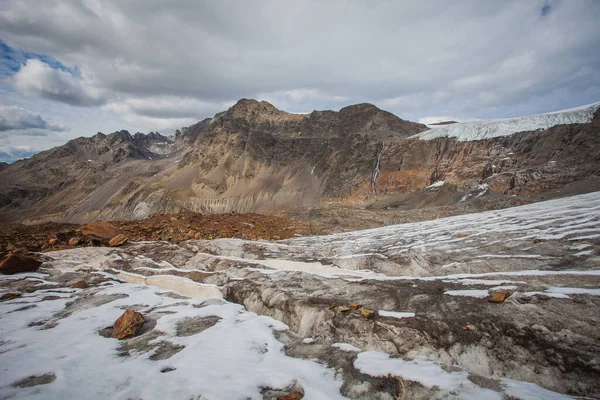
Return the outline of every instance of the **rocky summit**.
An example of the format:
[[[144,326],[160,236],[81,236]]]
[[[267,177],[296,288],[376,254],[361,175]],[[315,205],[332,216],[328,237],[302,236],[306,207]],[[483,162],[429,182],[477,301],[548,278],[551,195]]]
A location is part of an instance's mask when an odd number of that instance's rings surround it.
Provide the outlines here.
[[[585,399],[600,398],[600,103],[563,112],[499,121],[454,122],[428,126],[404,120],[367,103],[334,110],[291,115],[264,101],[243,99],[227,110],[167,137],[155,132],[130,134],[127,130],[80,139],[0,168],[0,398],[187,399],[373,399]]]

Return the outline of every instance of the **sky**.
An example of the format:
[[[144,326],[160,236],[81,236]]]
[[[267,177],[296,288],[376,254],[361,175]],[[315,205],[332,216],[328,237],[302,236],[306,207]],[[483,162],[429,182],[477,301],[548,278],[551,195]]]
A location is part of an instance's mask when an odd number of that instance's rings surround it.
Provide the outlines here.
[[[425,122],[513,117],[560,110],[600,101],[600,0],[462,1],[404,1],[378,0],[343,2],[333,1],[245,0],[4,0],[0,2],[0,161],[12,161],[64,143],[72,138],[126,129],[133,133],[156,131],[166,134],[227,109],[241,98],[263,99],[288,112],[306,112],[368,102],[408,120]]]

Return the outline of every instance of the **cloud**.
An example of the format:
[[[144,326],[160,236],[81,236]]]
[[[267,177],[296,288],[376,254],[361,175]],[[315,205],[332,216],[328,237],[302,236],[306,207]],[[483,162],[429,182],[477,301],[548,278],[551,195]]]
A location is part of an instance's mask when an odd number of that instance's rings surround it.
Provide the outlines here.
[[[27,158],[32,156],[38,152],[29,147],[25,146],[21,146],[17,147],[13,146],[0,145],[0,162],[11,163],[20,159]]]
[[[14,76],[14,82],[16,87],[23,92],[76,106],[85,106],[100,105],[105,102],[103,91],[90,85],[69,72],[54,68],[42,61],[35,59],[29,59]]]
[[[11,106],[0,106],[0,132],[5,133],[14,133],[31,136],[43,136],[47,135],[48,131],[55,131],[57,132],[65,130],[62,126],[48,122],[39,114],[33,112],[19,107]]]
[[[117,116],[109,123],[124,122],[124,128],[142,127],[154,130],[210,116],[241,97],[265,99],[288,111],[310,111],[314,109],[337,109],[351,103],[371,102],[408,120],[430,115],[457,115],[482,118],[510,117],[567,108],[600,100],[600,28],[600,2],[541,0],[522,2],[484,2],[473,0],[411,2],[358,1],[342,4],[309,0],[298,2],[259,0],[251,2],[195,0],[128,2],[117,0],[91,1],[8,1],[0,7],[0,35],[10,47],[24,49],[32,54],[14,77],[16,87],[24,93],[76,106],[98,107]],[[33,54],[51,58],[39,61]],[[108,130],[100,125],[89,130]]]

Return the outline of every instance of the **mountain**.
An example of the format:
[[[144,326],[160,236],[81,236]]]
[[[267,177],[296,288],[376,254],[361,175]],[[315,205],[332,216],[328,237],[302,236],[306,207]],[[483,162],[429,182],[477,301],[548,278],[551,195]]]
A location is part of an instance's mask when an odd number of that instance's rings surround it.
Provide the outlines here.
[[[7,221],[41,222],[46,221],[86,222],[98,219],[141,219],[153,214],[187,210],[204,213],[237,212],[289,213],[308,209],[313,216],[341,207],[357,210],[365,209],[407,210],[448,205],[464,213],[468,205],[481,203],[484,208],[499,207],[516,197],[544,194],[557,197],[563,189],[576,193],[591,191],[600,176],[600,112],[596,111],[587,123],[571,123],[568,117],[553,117],[557,125],[543,131],[538,130],[474,141],[443,137],[428,140],[414,135],[428,131],[425,125],[403,120],[370,104],[348,106],[338,111],[314,111],[309,114],[292,114],[279,110],[267,102],[242,99],[228,110],[177,131],[171,139],[156,133],[132,135],[125,131],[79,139],[0,169],[0,219]],[[458,123],[435,129],[454,129],[471,126]]]

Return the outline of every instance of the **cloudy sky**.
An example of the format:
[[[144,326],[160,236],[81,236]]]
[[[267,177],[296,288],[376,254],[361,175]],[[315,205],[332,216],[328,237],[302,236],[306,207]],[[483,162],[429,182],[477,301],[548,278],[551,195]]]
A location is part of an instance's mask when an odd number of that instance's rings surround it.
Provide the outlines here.
[[[317,109],[337,109],[352,103],[370,102],[405,119],[418,120],[434,117],[461,119],[510,117],[552,111],[600,101],[600,0],[461,1],[355,1],[227,0],[223,1],[173,0],[4,0],[0,2],[0,162],[13,160],[64,143],[71,138],[118,130],[171,132],[225,109],[243,97],[270,101],[279,108],[291,112],[307,112]]]

